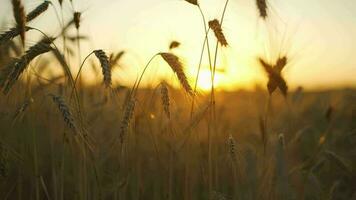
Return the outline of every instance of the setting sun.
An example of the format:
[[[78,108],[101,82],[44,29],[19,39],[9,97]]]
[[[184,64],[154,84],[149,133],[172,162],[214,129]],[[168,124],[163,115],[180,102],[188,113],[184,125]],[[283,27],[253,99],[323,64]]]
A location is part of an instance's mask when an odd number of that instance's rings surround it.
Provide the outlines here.
[[[206,92],[211,90],[211,72],[208,70],[202,70],[199,76],[198,85],[197,83],[198,88]],[[214,86],[217,90],[218,89],[222,86],[223,80],[223,74],[219,72],[216,72],[214,80]]]

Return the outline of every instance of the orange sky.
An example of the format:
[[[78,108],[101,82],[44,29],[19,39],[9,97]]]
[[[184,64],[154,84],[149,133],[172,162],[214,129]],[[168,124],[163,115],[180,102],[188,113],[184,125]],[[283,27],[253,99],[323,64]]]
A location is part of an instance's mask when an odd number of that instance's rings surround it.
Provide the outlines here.
[[[290,57],[291,62],[283,73],[292,87],[300,85],[311,88],[320,87],[328,87],[356,85],[356,2],[352,0],[274,0],[269,2],[270,10],[270,17],[266,23],[258,18],[254,0],[230,0],[223,27],[224,32],[229,43],[229,47],[219,52],[218,68],[225,72],[217,75],[217,85],[225,89],[246,88],[254,87],[255,83],[265,83],[265,77],[261,68],[257,64],[256,60],[257,56],[263,56],[271,60],[275,60],[279,53],[286,54]],[[94,49],[101,48],[109,53],[125,49],[128,53],[123,59],[124,67],[113,72],[116,81],[127,84],[133,82],[151,56],[160,51],[166,51],[170,41],[175,39],[183,44],[175,53],[181,57],[186,65],[186,69],[192,81],[195,74],[204,37],[203,27],[198,9],[182,0],[73,0],[76,10],[83,12],[83,22],[81,31],[91,37],[90,42],[84,43],[82,57]],[[146,84],[159,77],[165,77],[169,79],[174,77],[161,59],[155,59],[145,79]],[[208,20],[219,18],[225,2],[221,0],[199,0]],[[53,35],[59,30],[52,8],[46,15],[31,24],[40,28]],[[9,0],[1,0],[0,16],[9,28],[12,22],[11,7]],[[208,83],[207,73],[207,60],[205,56],[204,70],[200,84],[203,89]],[[27,0],[25,4],[27,10],[34,9],[41,1],[31,1]],[[67,2],[64,12],[67,17],[71,17],[73,11]],[[211,34],[211,42],[215,39]],[[87,77],[92,77],[90,72]]]

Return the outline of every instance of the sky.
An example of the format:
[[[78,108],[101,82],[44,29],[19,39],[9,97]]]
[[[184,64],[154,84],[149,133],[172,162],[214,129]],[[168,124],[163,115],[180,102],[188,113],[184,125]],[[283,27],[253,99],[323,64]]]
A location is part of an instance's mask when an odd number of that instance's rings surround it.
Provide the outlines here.
[[[356,86],[356,0],[272,0],[268,2],[269,16],[266,21],[260,19],[256,9],[255,0],[230,0],[222,28],[229,44],[227,48],[219,48],[217,63],[218,72],[216,76],[215,85],[222,89],[230,90],[242,88],[254,88],[256,84],[265,84],[266,78],[264,71],[258,64],[257,58],[262,57],[273,63],[281,55],[288,55],[289,63],[283,73],[290,87],[321,88]],[[183,0],[73,0],[74,10],[83,12],[80,32],[90,37],[89,42],[83,42],[81,56],[83,57],[95,49],[102,49],[109,53],[124,50],[128,53],[123,58],[121,67],[113,71],[114,82],[121,84],[132,84],[147,62],[155,53],[168,51],[168,45],[174,39],[182,44],[180,48],[174,51],[182,60],[191,83],[193,83],[197,68],[204,38],[204,29],[199,9]],[[150,66],[144,80],[144,84],[154,86],[160,79],[174,80],[174,75],[162,59],[156,58]],[[37,27],[51,35],[56,35],[60,29],[52,8],[45,14],[30,25]],[[199,0],[200,4],[207,20],[220,19],[226,0]],[[0,23],[5,24],[1,27],[11,27],[14,22],[11,11],[10,0],[0,0]],[[209,89],[209,78],[207,53],[205,53],[199,84],[200,89]],[[65,0],[64,13],[66,21],[72,17],[73,9],[69,2]],[[40,4],[40,0],[26,0],[24,4],[28,11]],[[209,38],[211,52],[215,49],[215,36],[210,33]],[[93,73],[86,73],[87,79],[93,79]],[[26,43],[36,43],[35,40]],[[55,6],[58,2],[54,0]]]

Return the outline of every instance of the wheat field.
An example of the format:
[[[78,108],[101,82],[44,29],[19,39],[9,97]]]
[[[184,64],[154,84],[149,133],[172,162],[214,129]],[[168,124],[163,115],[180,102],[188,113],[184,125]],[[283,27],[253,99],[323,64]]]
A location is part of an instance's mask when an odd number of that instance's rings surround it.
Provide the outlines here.
[[[0,43],[0,199],[66,200],[75,199],[144,199],[187,200],[191,199],[224,200],[251,200],[264,199],[269,200],[304,199],[343,200],[356,199],[356,90],[352,88],[309,90],[302,87],[290,88],[283,70],[288,69],[291,58],[282,53],[274,61],[258,55],[256,60],[267,81],[251,90],[237,89],[233,91],[220,90],[212,81],[205,92],[201,92],[198,83],[203,63],[208,63],[209,73],[208,79],[214,80],[218,72],[217,65],[221,49],[230,48],[229,38],[225,34],[224,18],[229,8],[229,0],[224,1],[224,6],[219,18],[208,19],[198,0],[180,0],[181,4],[194,8],[202,23],[202,46],[196,74],[191,77],[186,71],[188,67],[176,51],[182,44],[178,41],[170,41],[167,45],[168,49],[157,52],[139,70],[139,74],[131,80],[131,84],[118,84],[112,70],[121,66],[123,56],[130,53],[125,51],[111,52],[101,49],[92,49],[89,55],[81,55],[81,42],[87,39],[81,29],[81,23],[85,19],[80,11],[73,11],[72,15],[63,18],[65,7],[72,7],[76,0],[40,1],[33,10],[28,10],[22,0],[11,0],[13,24],[11,28],[1,28]],[[55,35],[50,35],[35,26],[47,12],[56,12],[61,30]],[[150,87],[144,86],[153,62],[163,64],[169,71],[172,80],[155,79]],[[261,24],[267,23],[273,13],[270,3],[266,0],[252,0]],[[97,81],[93,84],[86,84],[85,70],[94,70]],[[38,33],[40,37],[35,43],[28,33]],[[47,72],[50,67],[55,66],[55,73]]]

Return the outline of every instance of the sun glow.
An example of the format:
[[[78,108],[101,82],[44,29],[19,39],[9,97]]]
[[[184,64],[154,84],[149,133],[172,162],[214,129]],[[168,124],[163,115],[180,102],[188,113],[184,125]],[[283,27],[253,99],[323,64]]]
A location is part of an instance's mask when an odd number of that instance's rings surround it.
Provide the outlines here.
[[[212,81],[211,80],[211,72],[208,70],[202,70],[200,73],[198,83],[198,89],[205,91],[207,91],[211,90]],[[215,88],[219,88],[222,86],[223,80],[223,74],[219,72],[216,72],[214,80],[214,86]]]

